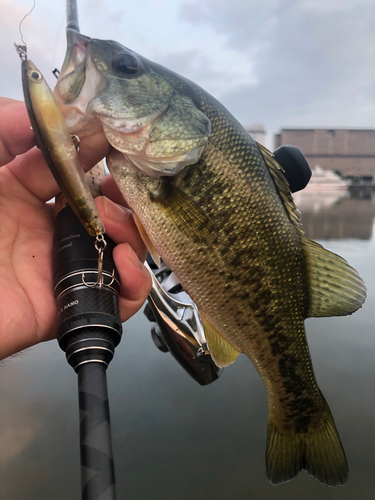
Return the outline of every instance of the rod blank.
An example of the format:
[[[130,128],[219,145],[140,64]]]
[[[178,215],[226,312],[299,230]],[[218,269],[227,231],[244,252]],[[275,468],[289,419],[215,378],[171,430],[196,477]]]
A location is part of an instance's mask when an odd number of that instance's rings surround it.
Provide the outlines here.
[[[66,29],[72,29],[78,32],[80,32],[79,24],[78,15],[77,3],[76,0],[67,0],[66,6],[67,18],[67,24]]]

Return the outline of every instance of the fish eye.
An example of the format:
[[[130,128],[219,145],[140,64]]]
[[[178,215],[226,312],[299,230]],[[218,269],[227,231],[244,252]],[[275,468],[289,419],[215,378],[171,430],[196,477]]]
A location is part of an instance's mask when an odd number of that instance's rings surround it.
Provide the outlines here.
[[[133,56],[129,54],[125,53],[120,53],[113,59],[112,63],[112,67],[115,72],[121,75],[133,75],[137,73],[140,67],[140,62]]]
[[[33,79],[37,81],[37,80],[41,80],[42,79],[42,75],[38,72],[36,71],[32,71],[31,76]]]

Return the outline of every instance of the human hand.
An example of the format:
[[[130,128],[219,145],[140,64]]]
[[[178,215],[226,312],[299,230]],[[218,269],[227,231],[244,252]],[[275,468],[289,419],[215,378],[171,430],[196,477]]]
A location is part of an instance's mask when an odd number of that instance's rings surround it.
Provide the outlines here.
[[[56,332],[56,306],[53,290],[52,259],[52,247],[54,228],[54,205],[46,202],[58,193],[59,189],[43,158],[41,151],[35,147],[35,140],[24,103],[0,97],[0,360],[37,343],[55,338]],[[106,233],[117,245],[112,253],[120,276],[120,309],[123,322],[133,315],[142,305],[151,287],[150,276],[142,264],[146,256],[146,250],[128,209],[121,207],[108,198],[112,198],[123,204],[123,199],[111,179],[105,178],[104,189],[106,196],[97,198],[97,204],[106,228]],[[110,147],[103,134],[98,134],[89,138],[83,138],[80,145],[80,160],[86,171],[93,167],[97,162],[109,153]]]

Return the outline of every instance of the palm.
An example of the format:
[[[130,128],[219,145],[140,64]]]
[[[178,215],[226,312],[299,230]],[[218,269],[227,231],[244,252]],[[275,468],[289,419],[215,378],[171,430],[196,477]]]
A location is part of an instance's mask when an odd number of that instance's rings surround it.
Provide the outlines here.
[[[1,332],[6,331],[8,341],[17,346],[17,350],[23,348],[32,340],[34,344],[53,335],[56,312],[52,283],[52,255],[53,219],[50,207],[40,200],[18,181],[9,167],[5,166],[0,171],[0,252],[1,258],[0,281],[0,288],[2,295],[0,306]]]

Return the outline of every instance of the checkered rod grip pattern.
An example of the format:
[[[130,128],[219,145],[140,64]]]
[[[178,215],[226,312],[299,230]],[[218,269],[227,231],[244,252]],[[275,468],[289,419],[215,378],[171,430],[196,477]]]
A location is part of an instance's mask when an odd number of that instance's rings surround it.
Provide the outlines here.
[[[106,366],[101,363],[89,363],[81,365],[78,369],[80,424],[81,466],[82,500],[116,500],[115,479],[110,424],[110,419],[106,379]]]

